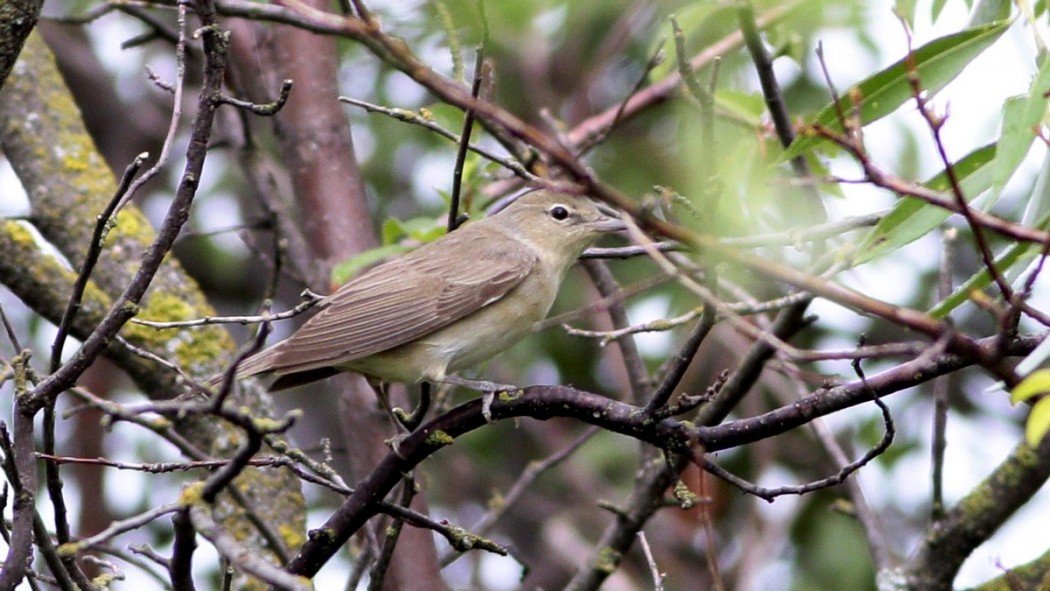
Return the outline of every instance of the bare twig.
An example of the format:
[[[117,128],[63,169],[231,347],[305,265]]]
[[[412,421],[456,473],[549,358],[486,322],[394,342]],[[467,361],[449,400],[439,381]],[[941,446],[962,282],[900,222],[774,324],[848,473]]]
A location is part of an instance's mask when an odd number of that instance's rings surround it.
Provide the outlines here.
[[[625,335],[617,340],[627,373],[633,401],[643,400],[648,397],[651,386],[647,369],[634,341],[630,336]],[[620,287],[604,262],[597,260],[586,260],[583,264],[600,295],[604,298],[612,297],[620,291]],[[613,302],[606,308],[611,322],[614,327],[625,327],[630,325],[623,302]]]
[[[652,414],[665,406],[670,399],[701,344],[706,338],[715,324],[715,318],[712,307],[705,307],[700,319],[696,326],[690,333],[686,341],[678,350],[673,358],[668,360],[667,364],[662,373],[661,382],[646,405],[645,410],[646,414]]]
[[[82,303],[82,298],[92,272],[102,250],[106,235],[113,223],[113,216],[119,203],[128,191],[132,181],[148,156],[148,153],[142,153],[125,169],[116,191],[105,209],[97,215],[95,227],[79,272],[73,286],[69,301],[58,326],[51,350],[50,372],[57,371],[60,365],[63,349],[74,319]]]
[[[185,74],[186,38],[186,14],[187,6],[185,2],[178,2],[177,9],[178,37],[175,50],[176,68],[176,83],[170,88],[173,94],[172,105],[172,113],[169,124],[159,157],[153,166],[132,182],[118,201],[116,207],[118,211],[134,197],[140,187],[160,173],[163,168],[167,164],[173,144],[181,122],[183,94]],[[213,57],[210,52],[205,52],[209,57]],[[218,88],[215,95],[219,94]]]
[[[342,96],[338,99],[345,103],[360,107],[370,112],[380,113],[399,120],[426,128],[454,142],[458,142],[459,138],[455,133],[445,128],[432,119],[418,113],[404,109],[389,108],[348,97]],[[525,180],[531,182],[538,180],[536,176],[515,159],[498,155],[483,147],[476,144],[469,144],[469,150],[481,156],[506,168]]]
[[[282,80],[278,98],[269,103],[257,103],[246,101],[223,95],[219,97],[220,102],[248,111],[256,115],[269,117],[277,114],[283,107],[289,98],[293,83],[290,79]]]
[[[934,381],[933,387],[934,405],[934,413],[931,437],[931,479],[932,483],[931,498],[931,519],[936,522],[944,517],[943,480],[944,454],[947,445],[946,434],[949,399],[949,380],[945,376]],[[944,233],[942,240],[942,253],[938,284],[938,300],[942,300],[952,293],[952,272],[954,268],[952,250],[957,233],[953,228]]]
[[[637,535],[653,579],[653,587],[654,591],[663,591],[664,588],[663,583],[664,576],[657,565],[645,535],[644,531],[639,531]]]
[[[448,232],[455,230],[462,222],[460,208],[463,169],[469,147],[475,119],[475,115],[473,109],[467,109],[465,113],[463,127],[459,140],[454,167],[447,227]],[[485,42],[476,49],[476,58],[474,70],[474,76],[471,93],[474,98],[478,100],[484,78],[488,76],[487,72],[489,68],[485,62]],[[487,30],[484,35],[487,40]]]
[[[89,537],[65,543],[58,548],[59,552],[63,554],[72,555],[107,543],[113,538],[122,534],[136,529],[155,520],[164,515],[176,512],[182,506],[178,503],[168,503],[123,520],[115,521],[107,528]]]
[[[876,446],[869,450],[860,458],[844,466],[835,474],[826,478],[795,486],[785,486],[774,488],[761,487],[748,482],[736,476],[717,465],[705,457],[696,458],[697,463],[705,470],[709,472],[746,493],[751,494],[771,503],[776,497],[786,495],[801,495],[837,485],[843,482],[854,472],[885,451],[892,442],[895,432],[895,428],[888,407],[876,396],[872,398],[882,413],[885,429],[884,436]]]
[[[209,316],[197,319],[182,321],[160,322],[134,318],[129,321],[133,323],[154,328],[158,330],[202,326],[214,324],[238,324],[242,325],[271,322],[294,317],[308,310],[320,302],[324,298],[306,290],[302,294],[308,298],[291,309],[283,312],[248,316],[227,316],[219,317]]]
[[[187,150],[186,165],[173,201],[154,241],[144,255],[140,266],[122,294],[108,311],[96,329],[85,339],[77,356],[41,382],[32,392],[28,410],[35,411],[73,384],[85,369],[100,355],[127,320],[136,314],[139,303],[189,215],[190,206],[196,193],[207,151],[207,143],[222,84],[226,53],[226,38],[214,22],[215,14],[207,0],[200,0],[196,12],[205,25],[202,32],[207,57],[204,80],[192,137]],[[184,15],[185,7],[180,4],[180,14]],[[134,183],[126,197],[132,195]]]

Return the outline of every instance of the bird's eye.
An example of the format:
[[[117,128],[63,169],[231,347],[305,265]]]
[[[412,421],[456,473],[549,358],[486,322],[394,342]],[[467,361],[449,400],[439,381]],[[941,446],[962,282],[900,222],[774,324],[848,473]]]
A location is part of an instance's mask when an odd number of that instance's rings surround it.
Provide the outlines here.
[[[558,221],[564,221],[569,217],[570,213],[568,209],[564,206],[560,205],[554,205],[549,211],[550,216],[554,219]]]

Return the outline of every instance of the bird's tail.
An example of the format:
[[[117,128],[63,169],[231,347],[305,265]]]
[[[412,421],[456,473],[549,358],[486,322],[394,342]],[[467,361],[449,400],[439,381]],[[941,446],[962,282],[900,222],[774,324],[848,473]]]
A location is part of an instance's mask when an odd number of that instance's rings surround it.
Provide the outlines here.
[[[270,371],[273,366],[273,362],[279,351],[275,345],[243,360],[238,365],[233,379],[238,380]],[[211,377],[205,384],[214,390],[218,388],[224,380],[227,372],[223,372]]]

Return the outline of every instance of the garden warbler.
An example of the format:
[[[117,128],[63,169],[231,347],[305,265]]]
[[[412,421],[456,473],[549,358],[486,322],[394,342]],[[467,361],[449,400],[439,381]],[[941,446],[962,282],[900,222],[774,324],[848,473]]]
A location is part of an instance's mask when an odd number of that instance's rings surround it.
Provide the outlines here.
[[[270,390],[290,388],[349,370],[388,382],[455,382],[450,374],[495,356],[530,333],[534,324],[546,317],[566,273],[583,251],[605,233],[624,229],[623,222],[604,213],[588,198],[542,190],[526,193],[497,214],[467,225],[352,279],[318,303],[320,310],[290,337],[245,360],[237,371],[237,378],[268,373],[278,376]]]

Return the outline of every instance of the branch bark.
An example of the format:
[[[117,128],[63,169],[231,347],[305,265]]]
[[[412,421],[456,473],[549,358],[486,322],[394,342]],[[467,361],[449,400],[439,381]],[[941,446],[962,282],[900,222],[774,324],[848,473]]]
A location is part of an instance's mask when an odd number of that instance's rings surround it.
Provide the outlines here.
[[[86,222],[100,213],[116,188],[114,178],[95,149],[45,44],[34,35],[0,98],[0,143],[30,196],[33,226],[74,264],[78,264],[86,251],[92,224]],[[144,261],[141,257],[147,245],[154,244],[154,258],[166,253],[179,228],[169,226],[167,244],[156,245],[151,226],[133,206],[128,206],[117,216],[107,238],[106,253],[95,272],[73,329],[75,337],[88,340]],[[0,280],[43,316],[57,323],[71,291],[73,276],[39,248],[23,225],[7,220],[0,229],[0,247],[5,253],[0,264]],[[300,533],[304,528],[303,502],[297,481],[284,470],[247,470],[239,487],[246,492],[250,508],[237,507],[226,498],[220,511],[227,525],[248,533],[257,531],[244,521],[246,511],[263,512],[277,530]],[[131,343],[165,358],[173,358],[200,378],[220,371],[222,359],[233,351],[232,341],[221,327],[172,335],[129,325],[122,333]],[[155,319],[184,319],[214,314],[193,280],[169,257],[164,257],[145,297],[141,315]],[[127,371],[150,397],[171,398],[184,390],[172,374],[113,345],[100,344],[106,355]],[[180,431],[216,456],[225,456],[238,433],[218,421],[186,419],[179,424]],[[188,159],[196,159],[181,190],[192,191],[203,164],[206,139],[192,142]],[[266,414],[271,402],[253,391],[237,401]],[[210,114],[197,120],[197,138],[210,134]],[[265,552],[266,545],[260,536],[251,536],[244,542]],[[183,221],[188,210],[176,213]]]

